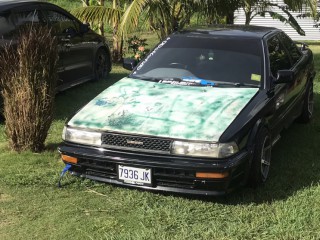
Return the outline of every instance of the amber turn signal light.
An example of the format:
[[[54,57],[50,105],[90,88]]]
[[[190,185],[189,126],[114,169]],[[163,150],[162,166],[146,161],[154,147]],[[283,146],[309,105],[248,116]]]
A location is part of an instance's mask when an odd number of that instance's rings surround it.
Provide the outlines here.
[[[196,177],[199,178],[205,178],[218,179],[225,178],[229,176],[229,173],[227,172],[218,173],[210,172],[196,172]]]
[[[77,164],[78,160],[77,158],[65,155],[62,154],[61,157],[63,161],[75,164]]]

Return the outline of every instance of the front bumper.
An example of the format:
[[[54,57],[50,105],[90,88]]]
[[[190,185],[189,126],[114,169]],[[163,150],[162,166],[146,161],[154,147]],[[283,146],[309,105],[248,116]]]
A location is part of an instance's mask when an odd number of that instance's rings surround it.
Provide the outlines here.
[[[173,155],[113,149],[102,149],[80,145],[65,143],[57,148],[61,154],[77,158],[78,160],[76,164],[72,164],[70,171],[75,175],[95,180],[124,186],[140,188],[151,190],[189,194],[218,196],[226,194],[245,182],[250,164],[251,154],[247,151],[242,151],[233,157],[221,160],[214,160],[197,157],[171,156]],[[139,168],[148,168],[152,169],[152,186],[136,185],[125,183],[118,179],[117,166],[122,165]],[[216,179],[197,178],[195,172],[208,172],[223,173],[228,172],[228,177]]]

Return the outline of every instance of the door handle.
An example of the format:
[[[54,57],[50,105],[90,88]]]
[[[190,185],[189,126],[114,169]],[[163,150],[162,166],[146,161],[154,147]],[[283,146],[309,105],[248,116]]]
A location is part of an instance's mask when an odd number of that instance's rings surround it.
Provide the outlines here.
[[[61,42],[65,43],[69,43],[70,41],[70,39],[68,38],[61,38]]]

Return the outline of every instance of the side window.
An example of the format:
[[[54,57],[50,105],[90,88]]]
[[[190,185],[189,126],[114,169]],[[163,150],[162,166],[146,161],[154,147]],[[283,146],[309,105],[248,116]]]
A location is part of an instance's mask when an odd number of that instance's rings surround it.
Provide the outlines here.
[[[70,32],[71,30],[74,34],[75,33],[79,31],[79,24],[73,19],[59,12],[51,10],[47,10],[43,11],[50,26],[53,27],[53,31],[58,35],[62,35]]]
[[[301,53],[294,42],[285,34],[283,33],[282,32],[279,36],[282,42],[288,51],[292,59],[294,64],[299,60],[302,54]]]
[[[6,39],[14,37],[22,28],[29,24],[39,24],[41,19],[37,10],[28,11],[16,11],[4,13],[0,15],[0,37]]]
[[[268,47],[269,56],[271,72],[276,77],[278,69],[279,70],[284,70],[289,69],[292,67],[291,65],[289,56],[285,50],[279,39],[275,36],[270,39],[269,39],[267,43]]]
[[[8,38],[11,32],[12,33],[14,31],[15,27],[14,22],[11,20],[10,15],[9,13],[5,14],[6,13],[2,13],[0,16],[0,27],[1,25],[0,32],[0,37],[3,38]]]

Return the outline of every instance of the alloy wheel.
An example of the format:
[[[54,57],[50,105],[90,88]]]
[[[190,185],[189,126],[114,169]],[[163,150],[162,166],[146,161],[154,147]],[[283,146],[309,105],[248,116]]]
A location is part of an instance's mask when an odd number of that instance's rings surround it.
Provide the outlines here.
[[[271,157],[271,147],[270,140],[268,136],[267,135],[264,139],[264,140],[261,153],[261,171],[262,181],[265,182],[268,176],[269,171],[270,167]]]

